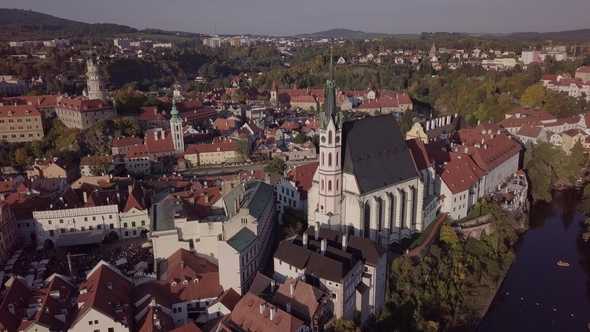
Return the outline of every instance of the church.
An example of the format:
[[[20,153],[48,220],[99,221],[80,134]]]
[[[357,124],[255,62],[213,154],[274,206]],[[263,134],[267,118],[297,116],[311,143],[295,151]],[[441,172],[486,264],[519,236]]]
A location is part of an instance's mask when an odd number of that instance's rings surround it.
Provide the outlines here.
[[[320,115],[320,148],[319,165],[313,179],[313,183],[308,195],[308,221],[310,226],[319,226],[370,239],[381,245],[387,245],[418,232],[422,232],[424,226],[423,213],[424,184],[393,115],[389,114],[371,117],[354,121],[343,122],[340,111],[336,108],[336,102],[333,73],[333,64],[330,63],[330,76],[327,83],[324,109]]]

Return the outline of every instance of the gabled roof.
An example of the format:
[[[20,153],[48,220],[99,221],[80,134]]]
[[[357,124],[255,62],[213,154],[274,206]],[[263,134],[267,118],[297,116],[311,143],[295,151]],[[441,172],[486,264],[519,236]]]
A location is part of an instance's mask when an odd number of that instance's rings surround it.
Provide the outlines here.
[[[274,188],[268,184],[261,181],[256,181],[249,184],[246,191],[244,195],[244,199],[240,207],[242,209],[248,209],[250,215],[256,219],[259,219],[262,215],[269,201],[274,199]]]
[[[212,306],[217,303],[220,303],[226,307],[229,311],[233,311],[234,308],[241,298],[241,296],[232,288],[230,288],[226,291],[213,302],[211,303],[211,307]]]
[[[149,153],[147,147],[148,146],[141,144],[143,145],[139,145],[131,146],[129,150],[125,156],[125,158],[129,159],[136,158],[147,158],[149,157]]]
[[[122,212],[127,212],[133,208],[142,211],[147,209],[147,206],[145,206],[145,201],[144,193],[141,187],[141,185],[134,181],[131,192],[128,193],[128,198]]]
[[[432,165],[428,156],[424,145],[421,139],[417,139],[406,140],[406,144],[411,152],[412,157],[418,171],[420,171],[432,167]]]
[[[300,194],[301,199],[307,199],[307,194],[312,185],[314,175],[319,165],[318,161],[313,163],[296,167],[290,171],[287,177],[288,180],[294,182],[297,189]]]
[[[78,297],[78,309],[73,313],[74,318],[71,326],[74,327],[79,323],[84,324],[83,317],[91,310],[95,310],[99,311],[114,321],[126,321],[128,325],[132,319],[131,307],[132,305],[132,298],[130,290],[133,288],[133,283],[128,279],[122,275],[118,269],[101,260],[89,274],[86,280],[79,286],[80,294]]]
[[[104,109],[111,109],[112,107],[103,103],[100,99],[81,99],[67,98],[65,97],[60,99],[57,103],[56,108],[74,111],[84,112],[89,111],[94,111]]]
[[[418,177],[412,158],[403,138],[393,115],[388,114],[358,120],[345,122],[343,126],[343,137],[344,143],[342,160],[343,172],[355,175],[362,195],[373,191]]]
[[[451,161],[437,168],[437,172],[452,193],[457,194],[469,189],[486,174],[466,155],[460,155],[451,153]]]
[[[306,322],[311,322],[319,306],[320,306],[322,297],[326,296],[326,293],[311,285],[299,280],[291,278],[288,278],[285,283],[279,286],[272,298],[275,304],[283,308],[285,308],[288,303],[291,308],[291,313]]]
[[[534,125],[530,124],[532,125],[524,125],[520,128],[516,134],[516,135],[533,138],[538,138],[540,134],[543,129],[543,127]]]
[[[285,332],[295,332],[303,325],[302,321],[287,313],[257,296],[248,292],[238,303],[235,307],[230,317],[229,321],[231,326],[235,326],[236,329],[244,331]],[[275,312],[271,315],[271,311]]]

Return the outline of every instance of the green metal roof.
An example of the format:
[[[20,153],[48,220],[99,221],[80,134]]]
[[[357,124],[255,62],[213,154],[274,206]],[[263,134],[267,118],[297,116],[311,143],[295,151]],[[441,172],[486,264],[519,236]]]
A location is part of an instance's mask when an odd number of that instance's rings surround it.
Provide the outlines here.
[[[247,227],[243,227],[239,232],[229,239],[227,241],[228,244],[237,251],[241,252],[245,249],[256,239],[256,235]]]
[[[235,209],[234,201],[237,199],[241,196],[244,191],[244,189],[242,185],[238,185],[230,192],[225,196],[223,198],[226,209],[226,213],[229,218],[230,218],[239,212]]]
[[[241,208],[245,208],[249,210],[249,214],[253,217],[258,220],[262,214],[269,201],[273,199],[274,192],[274,188],[268,184],[260,181],[250,183],[248,187]]]

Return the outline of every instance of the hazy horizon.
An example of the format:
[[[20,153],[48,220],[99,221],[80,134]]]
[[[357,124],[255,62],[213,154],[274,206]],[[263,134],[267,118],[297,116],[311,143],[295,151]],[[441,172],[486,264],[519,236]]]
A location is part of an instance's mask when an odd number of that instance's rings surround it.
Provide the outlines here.
[[[338,28],[388,34],[432,32],[439,31],[477,33],[545,32],[582,29],[587,28],[587,3],[579,0],[563,0],[559,2],[544,0],[498,0],[488,3],[465,0],[450,0],[444,3],[436,0],[404,0],[394,3],[383,0],[358,1],[346,0],[328,0],[320,3],[309,0],[302,0],[295,2],[279,2],[268,0],[254,0],[247,2],[234,0],[208,1],[202,3],[186,0],[175,0],[173,4],[152,0],[103,1],[73,0],[40,1],[36,0],[3,0],[2,8],[29,9],[62,18],[91,23],[114,23],[126,25],[139,29],[151,28],[172,31],[182,31],[207,34],[213,34],[216,26],[218,34],[244,34],[286,36],[316,32]]]

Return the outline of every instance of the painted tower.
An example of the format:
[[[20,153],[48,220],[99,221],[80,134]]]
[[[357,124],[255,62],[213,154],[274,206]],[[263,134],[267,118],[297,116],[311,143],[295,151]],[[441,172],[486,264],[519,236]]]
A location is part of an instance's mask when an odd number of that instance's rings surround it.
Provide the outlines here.
[[[315,221],[325,226],[339,228],[341,221],[342,176],[342,121],[341,114],[336,105],[336,99],[334,86],[333,67],[333,59],[331,54],[329,79],[327,81],[327,85],[325,95],[324,111],[320,113],[320,125],[319,129],[320,141],[320,164],[318,168],[319,193],[318,202],[318,207],[315,213]]]
[[[273,84],[270,92],[271,96],[270,97],[270,101],[271,105],[275,107],[277,109],[279,109],[280,105],[279,94],[278,89],[276,83],[276,81],[273,81]]]
[[[179,116],[179,112],[176,107],[176,102],[174,98],[172,100],[172,106],[170,122],[170,126],[174,149],[176,153],[182,153],[185,151],[184,146],[183,131],[182,124],[182,120]]]
[[[87,62],[87,90],[89,99],[100,99],[104,105],[107,105],[107,102],[105,86],[99,71],[98,65],[93,57],[90,57]]]

